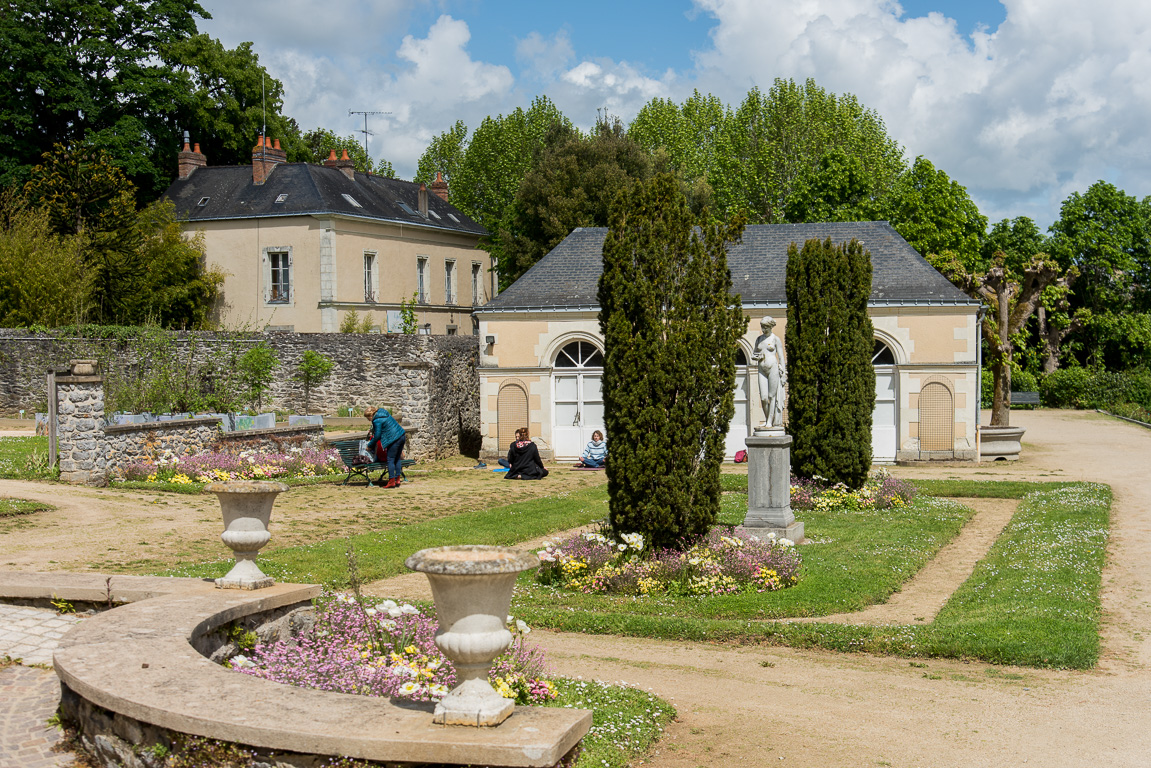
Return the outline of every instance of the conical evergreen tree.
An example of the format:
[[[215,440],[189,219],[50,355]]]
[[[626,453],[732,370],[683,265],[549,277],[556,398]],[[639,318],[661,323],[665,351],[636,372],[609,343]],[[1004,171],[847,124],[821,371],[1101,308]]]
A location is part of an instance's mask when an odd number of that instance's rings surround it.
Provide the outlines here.
[[[607,467],[610,519],[615,533],[641,532],[655,547],[679,547],[708,530],[719,514],[719,469],[724,451],[724,438],[734,411],[734,359],[737,340],[747,327],[738,296],[732,297],[725,249],[742,235],[743,219],[726,224],[708,222],[706,211],[697,224],[675,179],[665,173],[646,183],[638,182],[615,199],[604,249],[604,270],[599,284],[600,324],[605,341],[604,397],[605,425],[612,452]]]
[[[792,462],[794,474],[804,477],[820,476],[858,489],[865,481],[871,462],[871,424],[875,398],[875,379],[871,361],[874,331],[866,310],[871,288],[870,254],[855,240],[838,246],[828,241],[808,240],[800,250],[793,244],[789,249],[786,283],[788,311],[786,338],[789,371],[788,426],[793,437]]]

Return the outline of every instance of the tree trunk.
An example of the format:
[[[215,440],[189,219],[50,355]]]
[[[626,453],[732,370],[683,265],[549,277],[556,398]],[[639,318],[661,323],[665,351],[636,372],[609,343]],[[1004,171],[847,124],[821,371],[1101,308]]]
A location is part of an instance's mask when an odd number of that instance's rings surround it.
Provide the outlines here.
[[[992,370],[994,387],[991,420],[991,426],[1009,426],[1011,379],[1011,373],[1010,358],[998,360],[992,364]]]

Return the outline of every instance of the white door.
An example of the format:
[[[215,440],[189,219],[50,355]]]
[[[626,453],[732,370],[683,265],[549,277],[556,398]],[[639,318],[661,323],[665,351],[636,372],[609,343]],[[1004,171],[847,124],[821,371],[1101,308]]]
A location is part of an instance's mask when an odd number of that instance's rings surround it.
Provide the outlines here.
[[[873,463],[891,463],[895,461],[898,444],[898,414],[897,373],[893,351],[882,342],[877,339],[874,343],[872,360],[876,378],[876,400],[873,412],[872,431],[872,443]]]
[[[556,460],[565,461],[578,459],[594,431],[604,431],[602,387],[602,352],[589,342],[573,342],[562,349],[554,362],[553,387],[553,449]]]

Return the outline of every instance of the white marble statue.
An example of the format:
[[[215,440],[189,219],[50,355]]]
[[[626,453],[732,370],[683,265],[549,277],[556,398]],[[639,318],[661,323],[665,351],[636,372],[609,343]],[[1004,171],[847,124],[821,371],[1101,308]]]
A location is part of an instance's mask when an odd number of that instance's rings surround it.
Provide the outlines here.
[[[764,317],[760,323],[762,332],[756,341],[752,359],[758,363],[758,387],[765,420],[759,429],[782,430],[783,424],[783,413],[787,383],[786,358],[782,339],[772,332],[777,322],[771,317]]]

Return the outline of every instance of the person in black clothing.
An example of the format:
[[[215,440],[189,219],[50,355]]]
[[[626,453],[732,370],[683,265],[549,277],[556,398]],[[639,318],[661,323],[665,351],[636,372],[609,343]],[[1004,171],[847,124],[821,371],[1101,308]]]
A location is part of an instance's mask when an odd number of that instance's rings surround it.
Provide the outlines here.
[[[516,433],[518,439],[509,446],[507,459],[510,467],[505,479],[537,480],[547,476],[549,472],[544,466],[536,446],[530,439],[530,434],[527,428],[523,428]]]

